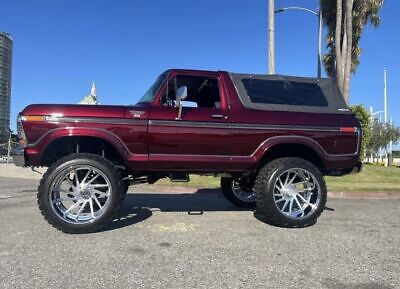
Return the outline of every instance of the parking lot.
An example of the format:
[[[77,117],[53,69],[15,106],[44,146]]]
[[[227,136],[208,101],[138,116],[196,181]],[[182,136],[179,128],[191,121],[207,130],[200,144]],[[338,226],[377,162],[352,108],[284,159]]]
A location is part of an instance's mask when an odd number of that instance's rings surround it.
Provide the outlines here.
[[[0,177],[0,288],[372,288],[400,288],[400,200],[362,200],[330,199],[324,212],[316,225],[303,229],[288,229],[273,227],[261,221],[250,210],[238,210],[227,202],[217,190],[200,190],[194,193],[159,193],[146,188],[132,189],[126,198],[121,216],[102,232],[84,235],[68,235],[55,230],[45,222],[36,206],[36,194],[37,180],[17,179]]]

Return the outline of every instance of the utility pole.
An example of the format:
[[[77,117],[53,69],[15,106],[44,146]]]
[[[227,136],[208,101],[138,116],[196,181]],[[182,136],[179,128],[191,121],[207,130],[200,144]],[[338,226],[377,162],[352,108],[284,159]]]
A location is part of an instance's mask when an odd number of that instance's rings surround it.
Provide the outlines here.
[[[269,0],[268,9],[268,73],[271,74],[275,74],[275,20],[274,22],[275,15],[274,0]]]

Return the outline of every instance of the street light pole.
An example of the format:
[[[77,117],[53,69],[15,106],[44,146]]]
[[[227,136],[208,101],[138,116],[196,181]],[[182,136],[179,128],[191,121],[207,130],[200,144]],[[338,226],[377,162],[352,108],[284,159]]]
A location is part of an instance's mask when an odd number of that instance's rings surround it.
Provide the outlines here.
[[[387,69],[385,65],[384,70],[384,119],[385,125],[387,122]]]
[[[271,74],[275,74],[275,20],[274,22],[275,15],[274,11],[275,9],[274,0],[269,0],[268,15],[268,73]]]
[[[384,122],[386,126],[387,124],[387,77],[386,79],[387,72],[386,65],[384,68]],[[387,166],[389,163],[388,159],[387,146],[385,146],[385,162]]]
[[[318,69],[317,77],[320,78],[321,78],[322,71],[321,73],[322,59],[322,11],[320,8],[318,11],[318,27],[319,25],[318,32]]]
[[[381,117],[383,112],[384,114],[384,111],[378,111],[374,112],[372,106],[370,106],[370,115],[371,121],[372,123],[375,119],[375,115],[379,114],[379,123],[381,123]],[[379,157],[383,156],[382,155],[382,149],[379,149]],[[371,159],[373,163],[374,159],[373,161],[373,155],[371,151]],[[371,128],[371,133],[372,131],[372,126]]]
[[[310,9],[302,7],[295,6],[291,6],[291,7],[280,8],[276,10],[275,9],[275,13],[279,13],[283,12],[287,10],[299,10],[307,12],[312,14],[318,17],[318,46],[317,65],[317,77],[321,79],[322,71],[322,67],[321,69],[322,63],[322,11],[320,8],[318,11],[314,11]]]

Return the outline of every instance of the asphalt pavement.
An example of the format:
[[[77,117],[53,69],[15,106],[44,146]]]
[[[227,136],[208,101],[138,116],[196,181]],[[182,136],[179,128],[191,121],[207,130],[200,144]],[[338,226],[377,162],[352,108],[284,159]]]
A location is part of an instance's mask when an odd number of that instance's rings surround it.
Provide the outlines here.
[[[239,210],[225,200],[218,190],[199,190],[195,193],[159,192],[151,191],[151,187],[132,188],[125,201],[123,209],[118,219],[101,232],[83,235],[68,235],[55,230],[43,219],[36,205],[36,188],[39,180],[20,179],[0,177],[0,288],[219,288],[369,288],[400,288],[400,200],[386,200],[328,199],[327,208],[314,226],[302,229],[289,229],[273,227],[259,220],[251,210]]]

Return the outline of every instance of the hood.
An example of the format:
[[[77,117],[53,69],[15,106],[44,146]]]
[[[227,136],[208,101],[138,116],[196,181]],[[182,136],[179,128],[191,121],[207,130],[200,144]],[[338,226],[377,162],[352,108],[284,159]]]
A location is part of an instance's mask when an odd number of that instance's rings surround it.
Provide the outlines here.
[[[122,118],[124,117],[128,106],[95,105],[75,105],[67,104],[34,104],[26,107],[21,113],[23,115],[46,115],[50,116],[73,117],[99,117]]]

